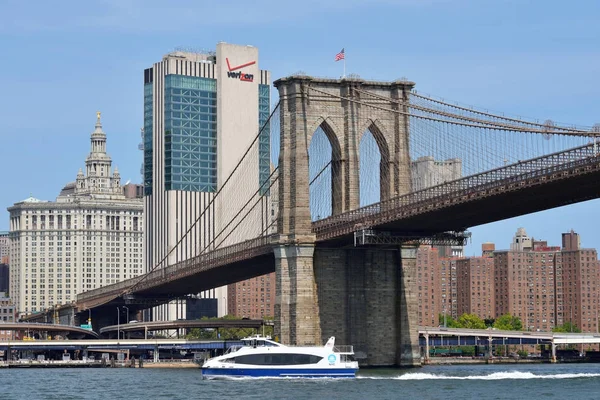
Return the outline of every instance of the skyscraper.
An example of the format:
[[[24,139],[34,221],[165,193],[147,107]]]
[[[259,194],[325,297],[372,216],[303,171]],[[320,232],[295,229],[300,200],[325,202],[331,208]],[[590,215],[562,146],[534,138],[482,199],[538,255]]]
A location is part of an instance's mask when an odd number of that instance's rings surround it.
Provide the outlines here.
[[[212,203],[213,198],[253,140],[262,124],[267,121],[270,109],[270,72],[259,69],[258,51],[256,47],[218,43],[215,52],[197,52],[176,51],[165,55],[162,60],[144,71],[144,192],[146,241],[145,248],[147,270],[164,267],[193,257],[214,245],[214,239],[221,223],[220,210],[228,205]],[[260,138],[261,150],[256,168],[257,188],[259,180],[268,178],[270,171],[270,155],[268,131],[267,136]],[[185,313],[182,305],[177,307],[164,307],[155,310],[154,319],[172,319],[184,317]],[[219,299],[219,315],[226,315],[226,288],[218,288],[202,295]]]

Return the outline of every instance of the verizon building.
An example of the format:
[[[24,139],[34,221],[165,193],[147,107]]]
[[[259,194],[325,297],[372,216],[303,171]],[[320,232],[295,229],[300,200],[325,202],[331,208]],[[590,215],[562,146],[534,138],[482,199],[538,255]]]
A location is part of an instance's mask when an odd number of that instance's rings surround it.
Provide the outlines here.
[[[260,69],[258,49],[254,47],[219,43],[215,52],[200,53],[177,51],[165,55],[162,60],[144,71],[144,155],[145,257],[146,270],[151,270],[160,264],[161,268],[196,256],[211,243],[220,224],[218,205],[211,205],[208,212],[202,213],[258,133],[259,126],[268,119],[270,108],[270,72]],[[153,318],[161,320],[185,318],[184,304],[174,306],[157,309]],[[227,288],[218,288],[203,294],[203,297],[218,298],[219,316],[226,314]],[[256,165],[257,188],[260,176],[270,173],[268,142]],[[177,244],[189,229],[190,232],[182,243]]]

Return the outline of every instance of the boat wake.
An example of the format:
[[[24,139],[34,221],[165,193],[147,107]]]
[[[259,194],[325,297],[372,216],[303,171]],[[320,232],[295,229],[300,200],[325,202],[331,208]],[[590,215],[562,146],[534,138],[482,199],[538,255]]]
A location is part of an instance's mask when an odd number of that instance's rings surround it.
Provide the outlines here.
[[[452,376],[447,375],[423,373],[410,373],[392,377],[381,377],[357,376],[358,379],[382,379],[405,380],[517,380],[540,379],[566,379],[589,378],[595,378],[600,377],[600,373],[570,373],[558,374],[538,375],[530,372],[508,371],[498,372],[487,375]]]

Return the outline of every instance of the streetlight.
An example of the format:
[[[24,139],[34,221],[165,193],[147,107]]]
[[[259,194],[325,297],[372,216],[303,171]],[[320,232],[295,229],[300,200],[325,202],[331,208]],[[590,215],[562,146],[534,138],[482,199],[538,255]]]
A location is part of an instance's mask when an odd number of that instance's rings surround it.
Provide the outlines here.
[[[119,307],[115,307],[117,308],[117,315],[118,319],[117,328],[118,326],[117,333],[117,339],[120,339],[120,309]]]
[[[127,315],[126,313],[127,317],[127,321],[126,321],[128,324],[129,320],[129,308],[126,306],[121,306],[126,309]]]
[[[126,314],[127,320],[126,318],[126,323],[129,323],[129,308],[126,306],[121,306],[126,309]],[[125,339],[125,336],[124,337]]]

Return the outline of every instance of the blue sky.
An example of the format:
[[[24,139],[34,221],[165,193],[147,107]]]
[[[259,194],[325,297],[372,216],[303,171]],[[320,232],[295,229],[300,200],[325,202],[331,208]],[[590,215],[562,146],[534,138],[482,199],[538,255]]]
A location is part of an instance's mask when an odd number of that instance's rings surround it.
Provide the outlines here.
[[[342,47],[346,48],[347,71],[369,79],[394,80],[404,76],[416,82],[418,91],[510,114],[591,126],[600,121],[598,95],[600,80],[600,25],[600,3],[596,0],[567,2],[550,0],[385,0],[353,1],[305,0],[301,2],[262,0],[196,1],[114,0],[45,2],[41,1],[0,0],[0,159],[2,163],[0,207],[4,208],[31,195],[52,201],[65,183],[74,180],[78,169],[84,166],[97,109],[102,111],[109,152],[124,181],[140,182],[141,153],[137,148],[142,120],[142,71],[177,46],[213,49],[218,41],[259,46],[261,67],[271,70],[274,79],[300,71],[317,76],[340,77],[342,65],[332,59]],[[519,225],[532,235],[558,245],[561,232],[573,229],[581,233],[583,246],[600,248],[598,201],[593,201],[473,228],[473,240],[466,254],[479,254],[480,242],[491,241],[505,249]],[[8,229],[8,212],[0,220],[0,230]]]

